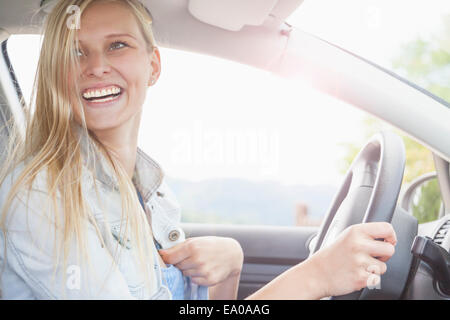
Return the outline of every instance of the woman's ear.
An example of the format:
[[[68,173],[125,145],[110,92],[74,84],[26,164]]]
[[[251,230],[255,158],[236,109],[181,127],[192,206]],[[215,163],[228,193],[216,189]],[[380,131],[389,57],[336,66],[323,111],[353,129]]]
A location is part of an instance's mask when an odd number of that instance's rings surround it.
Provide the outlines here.
[[[153,52],[151,55],[151,67],[152,71],[150,75],[150,80],[149,78],[148,86],[151,86],[155,84],[159,77],[160,76],[161,68],[160,53],[158,48],[154,46]]]

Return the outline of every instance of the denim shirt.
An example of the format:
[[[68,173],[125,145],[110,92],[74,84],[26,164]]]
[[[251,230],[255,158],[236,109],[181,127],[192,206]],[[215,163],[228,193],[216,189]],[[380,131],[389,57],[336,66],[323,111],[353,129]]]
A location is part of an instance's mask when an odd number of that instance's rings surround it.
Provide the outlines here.
[[[88,260],[79,257],[75,240],[71,239],[66,263],[63,269],[62,253],[55,268],[55,247],[59,242],[61,236],[52,224],[56,218],[45,210],[48,197],[46,185],[46,170],[39,172],[32,184],[31,190],[19,193],[13,200],[7,216],[7,238],[1,231],[0,236],[0,263],[3,268],[0,277],[2,299],[172,299],[171,293],[164,282],[156,248],[152,247],[153,264],[147,266],[146,272],[151,275],[151,289],[145,285],[145,278],[136,263],[131,253],[133,249],[124,244],[118,259],[114,253],[120,240],[121,216],[121,202],[120,195],[113,171],[100,152],[87,153],[87,137],[79,131],[84,162],[82,178],[83,197],[90,208],[100,230],[89,224],[85,238]],[[138,148],[133,183],[142,196],[144,210],[151,225],[155,240],[164,250],[184,241],[186,236],[180,226],[180,208],[173,194],[164,181],[163,171],[157,163]],[[184,277],[184,299],[208,299],[208,288],[194,284],[189,277]],[[0,187],[0,208],[2,207],[12,184],[24,168],[22,162],[9,174]],[[105,247],[102,246],[98,236],[99,231],[103,236]],[[94,178],[98,188],[93,188]],[[65,219],[60,213],[59,219]],[[6,260],[4,248],[6,247]]]
[[[179,269],[172,265],[168,265],[167,268],[161,268],[163,276],[163,282],[168,288],[171,293],[174,300],[184,300],[188,299],[193,300],[204,300],[208,299],[208,287],[204,286],[199,286],[193,283],[192,282],[189,277],[183,275]],[[141,204],[141,206],[145,208],[145,205],[141,193],[137,190],[138,197]],[[155,243],[157,250],[162,249],[162,247],[159,242],[158,243],[155,238]]]

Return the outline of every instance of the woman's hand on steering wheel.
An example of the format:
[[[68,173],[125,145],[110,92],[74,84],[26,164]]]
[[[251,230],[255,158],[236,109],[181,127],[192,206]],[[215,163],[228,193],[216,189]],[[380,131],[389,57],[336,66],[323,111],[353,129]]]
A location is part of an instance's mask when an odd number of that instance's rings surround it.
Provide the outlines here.
[[[395,232],[391,224],[386,222],[372,222],[352,225],[344,230],[332,244],[319,250],[315,253],[305,262],[312,265],[311,270],[315,270],[317,277],[322,280],[318,282],[321,286],[320,290],[323,294],[323,297],[344,295],[361,289],[367,286],[373,286],[380,282],[380,276],[386,272],[387,267],[385,262],[391,258],[395,251],[395,247],[397,240]]]

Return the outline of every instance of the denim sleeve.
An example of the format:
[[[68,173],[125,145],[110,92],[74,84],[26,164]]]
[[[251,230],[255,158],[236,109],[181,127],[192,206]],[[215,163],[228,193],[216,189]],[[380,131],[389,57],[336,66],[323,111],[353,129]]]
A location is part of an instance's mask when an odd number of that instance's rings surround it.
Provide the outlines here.
[[[86,249],[89,259],[78,254],[79,248],[73,236],[70,241],[66,264],[63,261],[63,250],[58,245],[62,235],[62,229],[55,227],[55,215],[46,213],[44,200],[48,200],[48,195],[43,191],[31,189],[24,198],[22,193],[15,197],[10,208],[7,213],[7,234],[1,233],[0,238],[0,260],[7,264],[10,275],[19,276],[29,287],[36,299],[133,299],[126,282],[124,278],[117,268],[113,267],[113,259],[107,250],[101,247],[98,235],[94,227],[90,223],[83,238],[86,239]],[[17,288],[11,285],[7,288],[2,288],[3,298],[14,299]],[[6,191],[2,186],[0,190],[0,205],[3,205]],[[2,277],[8,277],[5,273]]]

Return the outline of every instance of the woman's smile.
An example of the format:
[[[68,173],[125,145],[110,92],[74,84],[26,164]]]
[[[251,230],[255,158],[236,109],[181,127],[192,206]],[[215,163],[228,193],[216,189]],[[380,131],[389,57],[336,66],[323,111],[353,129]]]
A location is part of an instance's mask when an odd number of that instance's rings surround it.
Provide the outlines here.
[[[110,106],[120,101],[125,91],[123,88],[117,85],[109,85],[105,86],[101,85],[102,86],[96,86],[88,88],[83,91],[82,96],[84,103],[87,107],[97,108],[106,107]]]

